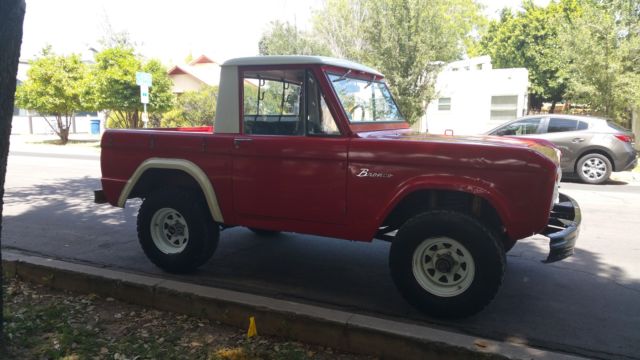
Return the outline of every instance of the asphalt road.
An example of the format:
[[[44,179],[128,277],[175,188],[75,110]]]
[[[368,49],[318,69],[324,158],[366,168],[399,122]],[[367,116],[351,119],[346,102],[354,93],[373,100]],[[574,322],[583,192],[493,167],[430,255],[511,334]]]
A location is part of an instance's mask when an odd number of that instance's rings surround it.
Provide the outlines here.
[[[44,157],[37,152],[13,152],[9,158],[4,213],[3,248],[78,262],[164,276],[195,283],[212,285],[416,323],[422,323],[475,335],[598,358],[615,359],[640,359],[640,186],[618,182],[600,186],[564,182],[561,189],[579,202],[583,211],[583,224],[575,255],[564,261],[547,265],[539,262],[546,257],[547,245],[543,238],[530,238],[518,243],[508,255],[508,265],[504,283],[496,298],[483,312],[469,319],[450,321],[433,320],[422,315],[405,303],[396,290],[388,272],[387,259],[389,244],[384,242],[360,243],[289,233],[272,238],[262,238],[241,227],[223,231],[218,250],[211,261],[195,274],[186,277],[164,274],[147,260],[137,243],[135,225],[138,202],[131,200],[125,210],[93,203],[93,190],[99,188],[99,162],[95,156],[58,155],[49,153]]]

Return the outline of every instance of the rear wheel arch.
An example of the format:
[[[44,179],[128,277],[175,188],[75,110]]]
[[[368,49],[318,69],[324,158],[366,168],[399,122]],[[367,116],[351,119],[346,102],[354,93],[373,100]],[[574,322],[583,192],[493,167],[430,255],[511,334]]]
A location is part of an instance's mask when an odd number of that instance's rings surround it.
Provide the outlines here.
[[[194,163],[187,160],[180,159],[150,158],[141,163],[127,182],[120,195],[117,205],[123,208],[128,198],[139,197],[146,197],[158,188],[172,186],[191,189],[199,193],[206,201],[206,205],[214,221],[220,223],[224,222],[215,191],[209,179],[202,169]]]

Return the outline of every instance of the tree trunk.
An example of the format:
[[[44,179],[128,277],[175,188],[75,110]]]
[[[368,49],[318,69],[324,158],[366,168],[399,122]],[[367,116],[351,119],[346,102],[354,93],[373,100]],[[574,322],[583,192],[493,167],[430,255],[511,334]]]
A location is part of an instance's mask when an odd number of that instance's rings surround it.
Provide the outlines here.
[[[552,101],[551,106],[549,112],[550,113],[552,114],[555,113],[555,108],[557,103],[556,101]]]
[[[0,5],[0,248],[1,246],[3,202],[6,171],[14,103],[17,71],[22,39],[23,23],[26,5],[24,0],[1,0]],[[3,352],[5,346],[3,325],[4,321],[3,304],[3,283],[1,254],[0,250],[0,344]]]

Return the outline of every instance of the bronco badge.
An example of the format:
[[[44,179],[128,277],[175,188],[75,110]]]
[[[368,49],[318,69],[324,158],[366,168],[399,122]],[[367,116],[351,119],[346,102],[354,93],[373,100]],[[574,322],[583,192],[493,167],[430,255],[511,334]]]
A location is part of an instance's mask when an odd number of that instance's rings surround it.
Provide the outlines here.
[[[390,178],[394,175],[393,174],[385,173],[372,172],[367,168],[361,168],[359,173],[355,176],[360,177],[364,177],[383,178]]]

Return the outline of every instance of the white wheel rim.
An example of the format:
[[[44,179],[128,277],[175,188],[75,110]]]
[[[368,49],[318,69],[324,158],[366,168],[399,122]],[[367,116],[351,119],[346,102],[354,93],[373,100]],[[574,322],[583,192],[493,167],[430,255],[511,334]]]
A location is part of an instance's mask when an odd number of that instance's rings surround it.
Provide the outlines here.
[[[607,165],[602,159],[598,158],[588,158],[583,164],[581,170],[582,174],[588,179],[593,180],[598,180],[602,179],[605,175],[607,170]]]
[[[169,254],[174,254],[182,252],[188,244],[189,235],[188,226],[183,216],[177,210],[170,208],[162,208],[155,212],[151,220],[150,229],[152,239],[155,245],[162,253]]]
[[[424,240],[414,251],[412,265],[413,273],[420,286],[430,293],[437,296],[444,297],[452,297],[460,294],[466,291],[472,283],[475,276],[475,263],[471,254],[461,243],[453,239],[446,237],[437,237]]]

